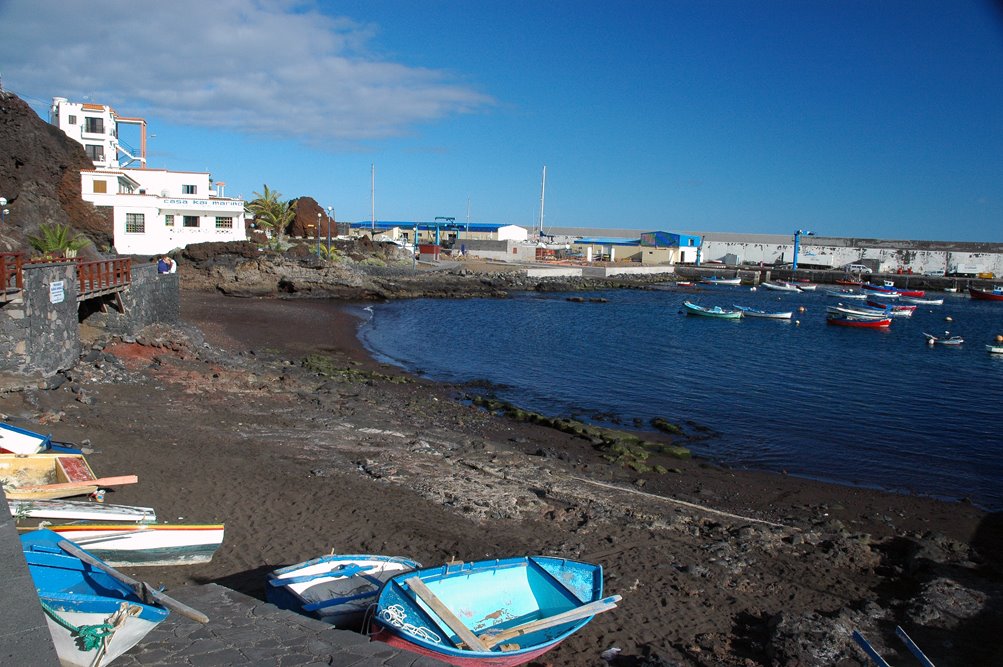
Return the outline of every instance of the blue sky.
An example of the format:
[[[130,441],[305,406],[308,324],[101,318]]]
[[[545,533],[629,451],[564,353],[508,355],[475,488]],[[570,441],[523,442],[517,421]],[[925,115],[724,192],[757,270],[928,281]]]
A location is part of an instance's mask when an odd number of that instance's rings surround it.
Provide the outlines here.
[[[310,196],[345,220],[370,219],[370,164],[376,167],[376,216],[387,221],[451,216],[474,221],[535,226],[539,219],[541,169],[547,165],[545,226],[782,233],[808,228],[821,235],[1003,242],[1003,7],[989,0],[694,1],[405,1],[183,0],[161,3],[114,0],[0,0],[0,70],[4,86],[28,101],[44,119],[52,96],[112,105],[121,115],[146,117],[150,127],[149,162],[151,167],[212,172],[230,195],[249,198],[266,183],[287,197]]]

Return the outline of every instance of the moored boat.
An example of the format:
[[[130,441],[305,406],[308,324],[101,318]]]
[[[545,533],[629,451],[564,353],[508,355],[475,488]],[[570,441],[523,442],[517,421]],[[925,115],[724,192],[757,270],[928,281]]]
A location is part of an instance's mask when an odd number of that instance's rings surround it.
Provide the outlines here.
[[[188,565],[209,562],[222,542],[224,535],[224,524],[184,524],[144,523],[122,524],[78,523],[62,525],[47,525],[46,528],[84,548],[90,553],[112,566],[119,567]]]
[[[760,283],[760,287],[770,290],[788,292],[800,292],[801,290],[795,285],[791,283],[782,281],[769,281]]]
[[[535,556],[447,565],[394,576],[381,589],[374,619],[377,629],[374,639],[455,665],[505,667],[524,664],[550,650],[586,625],[595,614],[615,608],[620,596],[603,597],[602,566],[553,557]]]
[[[793,311],[777,312],[770,312],[748,307],[742,306],[735,304],[734,307],[742,312],[744,317],[748,317],[770,319],[777,319],[788,320],[793,318]]]
[[[827,323],[839,326],[855,328],[872,328],[881,329],[890,327],[891,323],[891,318],[883,318],[861,317],[853,315],[840,315],[829,313],[827,316]]]
[[[849,316],[862,319],[884,319],[889,317],[887,310],[871,308],[866,306],[846,306],[842,304],[838,304],[834,306],[829,306],[825,309],[828,315],[843,316]]]
[[[982,290],[970,286],[968,289],[971,297],[976,300],[999,301],[1003,301],[1003,287],[995,287],[991,290]]]
[[[108,664],[138,643],[157,625],[167,618],[169,611],[161,605],[146,603],[135,590],[104,570],[69,553],[60,546],[63,538],[49,530],[35,530],[21,536],[22,547],[29,571],[37,591],[60,662],[65,667],[90,667]]]
[[[964,341],[963,337],[956,335],[951,335],[949,331],[945,331],[941,337],[924,332],[923,334],[926,338],[929,345],[938,345],[955,346],[963,344]]]
[[[701,283],[713,285],[741,285],[741,278],[737,276],[732,278],[726,278],[715,276],[710,276],[712,277],[705,278],[700,281]]]
[[[908,304],[919,305],[942,305],[944,301],[943,297],[939,299],[922,298],[903,296],[900,301]]]
[[[266,590],[266,599],[280,608],[292,610],[318,619],[340,628],[361,629],[366,611],[375,603],[380,589],[384,583],[394,576],[420,568],[420,564],[410,559],[378,555],[328,555],[279,569],[269,574]]]
[[[845,299],[858,300],[864,300],[869,297],[865,294],[848,289],[841,289],[839,290],[824,290],[825,294],[832,297]]]
[[[719,306],[715,306],[711,308],[703,307],[685,300],[683,304],[687,314],[722,319],[738,319],[742,317],[743,313],[739,310],[733,310],[723,309]]]
[[[1003,344],[995,345],[990,344],[986,344],[986,350],[991,354],[999,354],[1003,355]]]

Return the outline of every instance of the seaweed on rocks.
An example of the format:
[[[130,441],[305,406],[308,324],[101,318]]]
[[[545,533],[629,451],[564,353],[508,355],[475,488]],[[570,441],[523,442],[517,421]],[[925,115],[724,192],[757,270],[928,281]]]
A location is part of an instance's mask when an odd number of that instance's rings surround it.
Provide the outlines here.
[[[398,376],[392,376],[368,370],[339,366],[333,357],[320,354],[312,354],[302,360],[301,365],[305,368],[333,380],[349,383],[365,382],[376,379],[382,380],[396,384],[404,384],[414,382],[411,378],[402,375]]]

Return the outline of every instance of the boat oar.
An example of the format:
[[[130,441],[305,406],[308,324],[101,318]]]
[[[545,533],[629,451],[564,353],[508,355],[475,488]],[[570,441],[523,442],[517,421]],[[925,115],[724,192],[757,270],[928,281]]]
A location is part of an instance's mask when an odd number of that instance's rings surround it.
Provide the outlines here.
[[[503,630],[496,634],[481,634],[479,638],[483,644],[490,648],[498,644],[516,637],[597,614],[615,608],[617,603],[622,599],[620,595],[613,595],[598,601],[593,602],[556,615],[535,620]]]
[[[138,483],[138,476],[134,475],[126,475],[122,476],[108,477],[68,482],[39,485],[23,486],[17,487],[16,491],[37,491],[67,489],[76,487],[105,486],[112,486]]]
[[[103,571],[133,589],[138,596],[145,601],[150,598],[159,604],[188,618],[201,623],[208,623],[209,619],[206,615],[154,589],[147,584],[133,579],[115,569],[81,549],[76,545],[67,540],[61,540],[57,543],[60,548],[77,558]]]

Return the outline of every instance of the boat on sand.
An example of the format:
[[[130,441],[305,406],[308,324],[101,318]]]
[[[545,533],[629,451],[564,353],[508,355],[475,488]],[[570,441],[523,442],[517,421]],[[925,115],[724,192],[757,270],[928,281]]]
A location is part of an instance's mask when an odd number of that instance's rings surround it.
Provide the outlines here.
[[[136,483],[139,477],[133,475],[97,478],[82,454],[35,454],[25,455],[3,454],[0,458],[0,479],[8,499],[29,500],[63,498],[94,493],[99,487]]]

